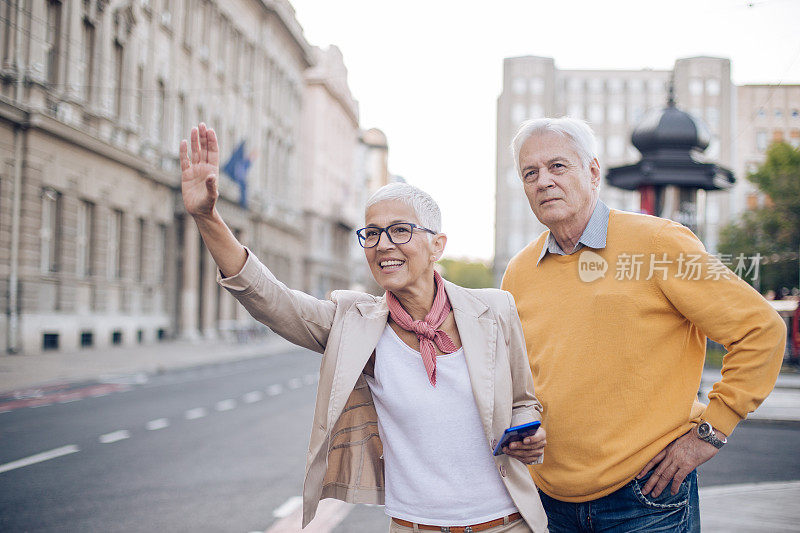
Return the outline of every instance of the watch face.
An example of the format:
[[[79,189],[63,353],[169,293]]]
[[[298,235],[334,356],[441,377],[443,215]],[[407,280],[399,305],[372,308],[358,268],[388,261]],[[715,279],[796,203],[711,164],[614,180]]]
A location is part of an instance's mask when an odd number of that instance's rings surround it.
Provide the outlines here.
[[[701,438],[703,437],[707,437],[711,432],[711,427],[709,423],[705,422],[703,422],[697,427],[698,434]]]

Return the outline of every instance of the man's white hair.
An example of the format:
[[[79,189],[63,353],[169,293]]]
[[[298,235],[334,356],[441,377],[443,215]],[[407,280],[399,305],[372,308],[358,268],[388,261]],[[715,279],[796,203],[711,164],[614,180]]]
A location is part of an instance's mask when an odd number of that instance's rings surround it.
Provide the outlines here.
[[[519,157],[522,145],[532,136],[550,132],[558,134],[568,140],[581,159],[582,166],[588,170],[592,161],[597,158],[597,144],[595,136],[589,125],[583,120],[566,116],[559,118],[538,118],[525,121],[520,126],[512,141],[511,146],[517,173],[521,176]]]
[[[382,201],[389,200],[397,200],[402,202],[412,208],[421,226],[425,227],[438,233],[441,232],[441,214],[439,206],[429,194],[422,190],[412,185],[406,183],[395,182],[386,185],[377,190],[366,202],[365,211],[375,204]]]

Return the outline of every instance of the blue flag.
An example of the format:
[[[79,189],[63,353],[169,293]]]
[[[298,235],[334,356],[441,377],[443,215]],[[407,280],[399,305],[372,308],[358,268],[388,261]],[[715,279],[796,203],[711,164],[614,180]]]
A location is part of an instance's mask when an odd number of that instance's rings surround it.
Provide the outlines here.
[[[232,153],[228,161],[222,169],[239,187],[241,192],[240,200],[240,204],[243,208],[247,208],[247,203],[246,188],[247,190],[246,175],[248,170],[252,162],[245,154],[245,141],[242,141]]]

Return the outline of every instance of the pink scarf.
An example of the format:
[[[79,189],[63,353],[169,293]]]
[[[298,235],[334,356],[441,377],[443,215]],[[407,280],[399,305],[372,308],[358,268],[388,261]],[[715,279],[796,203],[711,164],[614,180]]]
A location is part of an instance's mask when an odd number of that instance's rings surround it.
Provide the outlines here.
[[[436,353],[435,346],[445,353],[451,353],[457,350],[456,346],[447,334],[443,331],[438,329],[450,313],[451,307],[442,279],[438,272],[434,271],[434,279],[436,286],[436,292],[433,304],[429,312],[423,320],[413,320],[409,313],[405,310],[400,302],[390,291],[386,291],[386,299],[391,317],[402,329],[416,333],[420,344],[421,357],[431,383],[435,388],[436,382]]]

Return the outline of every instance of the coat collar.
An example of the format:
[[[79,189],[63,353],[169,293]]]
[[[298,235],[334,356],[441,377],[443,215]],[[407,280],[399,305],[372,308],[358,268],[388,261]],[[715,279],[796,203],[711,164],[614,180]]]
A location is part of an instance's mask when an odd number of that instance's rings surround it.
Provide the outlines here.
[[[488,310],[488,306],[474,296],[467,290],[444,279],[445,290],[447,293],[452,308],[472,317],[479,317]],[[371,301],[364,301],[354,304],[364,318],[369,318],[388,317],[388,306],[383,295]]]

